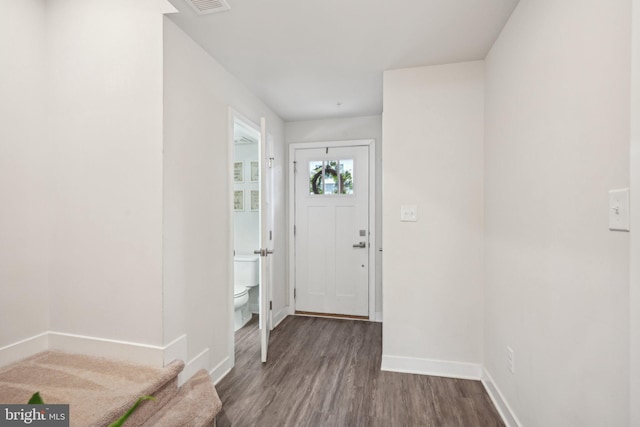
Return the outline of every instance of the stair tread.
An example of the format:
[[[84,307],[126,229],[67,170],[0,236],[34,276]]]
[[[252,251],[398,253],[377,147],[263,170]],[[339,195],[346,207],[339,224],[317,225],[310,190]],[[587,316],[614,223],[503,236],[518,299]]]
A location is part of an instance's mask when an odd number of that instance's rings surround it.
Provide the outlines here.
[[[179,389],[177,394],[154,415],[145,422],[144,426],[165,427],[173,427],[177,426],[186,427],[199,427],[211,425],[215,417],[222,408],[222,404],[220,399],[206,370],[199,371],[192,377]]]
[[[152,395],[161,390],[167,388],[167,384],[174,380],[184,367],[184,363],[176,360],[164,368],[158,368],[110,359],[55,351],[46,351],[7,366],[0,368],[0,401],[6,404],[25,404],[34,392],[39,391],[44,401],[49,404],[61,403],[70,405],[70,425],[86,427],[106,425],[118,418],[142,395]],[[165,392],[167,401],[176,393],[170,389]]]

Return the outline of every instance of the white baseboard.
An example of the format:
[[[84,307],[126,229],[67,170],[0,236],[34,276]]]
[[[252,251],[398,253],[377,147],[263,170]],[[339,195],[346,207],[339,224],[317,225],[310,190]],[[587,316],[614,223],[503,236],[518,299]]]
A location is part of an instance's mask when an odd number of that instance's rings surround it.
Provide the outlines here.
[[[0,348],[0,366],[4,366],[25,358],[48,349],[49,346],[48,331],[40,334],[27,338]]]
[[[186,361],[184,370],[180,373],[179,380],[179,385],[183,384],[188,380],[197,372],[202,369],[208,370],[209,360],[209,348],[207,348],[187,362]]]
[[[188,356],[187,341],[187,335],[185,334],[180,336],[168,344],[163,347],[163,366],[166,366],[174,360],[179,360],[185,362],[185,368]],[[185,370],[184,370],[178,374],[178,388],[191,377],[184,374]]]
[[[521,425],[518,419],[501,392],[500,391],[488,371],[484,367],[482,378],[481,380],[494,405],[502,418],[507,427],[520,427]]]
[[[272,329],[274,329],[289,315],[290,311],[290,310],[288,306],[282,309],[276,313],[273,317],[273,322]]]
[[[163,355],[164,351],[163,347],[115,340],[49,331],[48,335],[49,343],[49,349],[84,354],[101,357],[107,357],[131,362],[159,367],[163,367]]]
[[[163,362],[164,366],[166,366],[173,361],[176,360],[186,361],[188,356],[187,349],[187,338],[186,334],[180,336],[168,344],[164,346],[163,351]]]
[[[213,381],[214,385],[218,383],[230,372],[233,367],[232,361],[230,357],[227,357],[210,371],[210,377]]]
[[[457,362],[444,361],[427,359],[413,358],[396,356],[382,355],[382,361],[381,370],[387,371],[435,376],[464,379],[480,380],[482,376],[482,367],[480,364]]]

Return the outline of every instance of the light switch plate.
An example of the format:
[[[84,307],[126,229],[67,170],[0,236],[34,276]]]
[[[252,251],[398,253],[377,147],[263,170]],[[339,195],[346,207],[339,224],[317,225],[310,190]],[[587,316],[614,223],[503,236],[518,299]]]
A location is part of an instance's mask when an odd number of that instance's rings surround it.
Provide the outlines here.
[[[401,206],[401,210],[400,221],[403,222],[416,222],[417,220],[417,205],[403,205]]]
[[[629,189],[609,190],[609,229],[613,231],[630,231],[629,216]]]

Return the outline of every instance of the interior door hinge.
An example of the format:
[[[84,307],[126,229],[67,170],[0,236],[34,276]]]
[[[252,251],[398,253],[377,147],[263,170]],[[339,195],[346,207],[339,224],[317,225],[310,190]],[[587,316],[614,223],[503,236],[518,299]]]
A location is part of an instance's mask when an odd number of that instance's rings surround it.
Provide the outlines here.
[[[296,235],[296,230],[297,232],[296,227],[296,225],[294,225],[294,231],[293,229],[294,238]]]
[[[273,239],[272,234],[272,230],[270,230],[269,233],[269,240],[272,241]]]
[[[293,162],[294,173],[298,172],[297,171],[297,163],[298,162],[294,161]]]
[[[272,310],[273,310],[273,305],[271,300],[269,303],[269,309]]]
[[[296,293],[297,289],[295,287],[294,289],[294,299],[296,299],[296,297],[297,291]]]

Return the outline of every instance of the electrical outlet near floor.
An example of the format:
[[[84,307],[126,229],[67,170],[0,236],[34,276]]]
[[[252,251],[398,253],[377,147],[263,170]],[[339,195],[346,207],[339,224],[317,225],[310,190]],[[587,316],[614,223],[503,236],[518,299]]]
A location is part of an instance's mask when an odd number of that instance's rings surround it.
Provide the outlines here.
[[[515,374],[515,361],[514,352],[512,348],[508,346],[506,347],[507,363],[507,367],[511,374]]]

